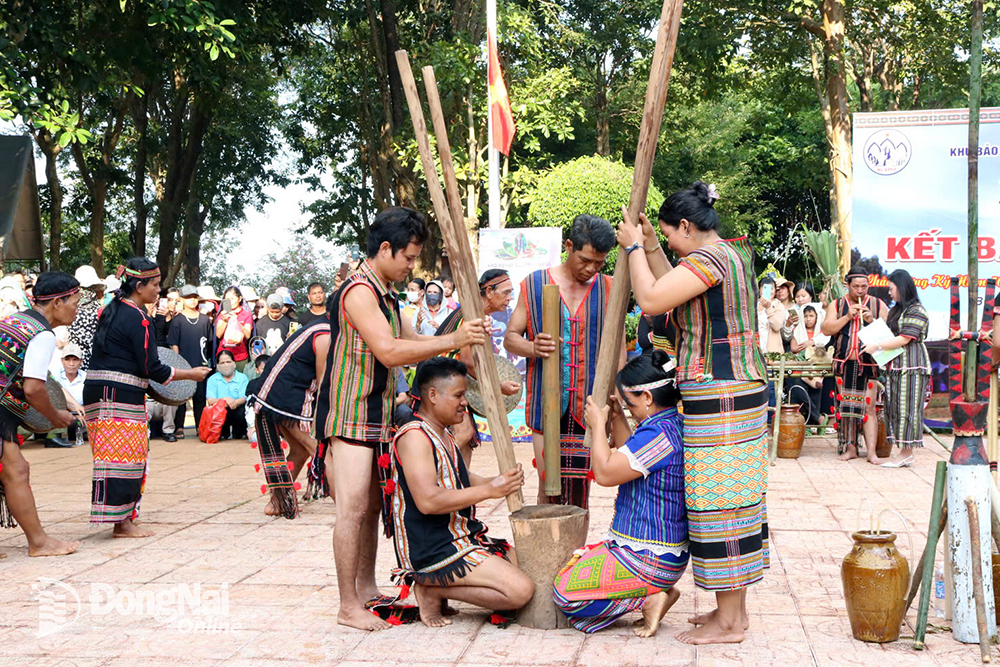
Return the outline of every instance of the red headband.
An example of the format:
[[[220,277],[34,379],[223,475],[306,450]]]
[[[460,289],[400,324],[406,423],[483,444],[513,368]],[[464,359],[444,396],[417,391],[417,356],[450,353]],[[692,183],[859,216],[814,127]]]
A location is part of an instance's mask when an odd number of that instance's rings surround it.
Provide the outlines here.
[[[484,291],[491,287],[496,287],[503,282],[509,280],[509,275],[506,273],[487,282],[487,283],[480,288]]]
[[[120,280],[124,274],[142,280],[153,278],[160,275],[160,271],[159,267],[145,271],[141,271],[129,268],[123,265],[118,265],[115,275]]]
[[[45,295],[34,295],[35,301],[45,301],[70,296],[80,291],[80,287],[77,286],[73,288],[60,293]]]

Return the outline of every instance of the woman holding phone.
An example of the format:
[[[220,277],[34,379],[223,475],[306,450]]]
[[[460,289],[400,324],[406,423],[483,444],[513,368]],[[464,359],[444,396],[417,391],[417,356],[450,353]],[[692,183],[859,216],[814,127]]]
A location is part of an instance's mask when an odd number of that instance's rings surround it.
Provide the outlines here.
[[[238,287],[234,285],[225,290],[222,303],[222,311],[215,324],[219,344],[216,356],[219,352],[226,351],[231,353],[236,363],[236,369],[242,372],[249,358],[247,342],[253,335],[253,316],[251,312],[243,307],[242,293]]]

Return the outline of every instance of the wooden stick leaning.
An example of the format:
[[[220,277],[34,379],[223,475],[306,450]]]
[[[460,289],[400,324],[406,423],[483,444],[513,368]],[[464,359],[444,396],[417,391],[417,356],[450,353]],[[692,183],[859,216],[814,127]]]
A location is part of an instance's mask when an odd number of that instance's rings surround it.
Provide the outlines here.
[[[636,221],[645,208],[658,136],[661,124],[672,64],[679,29],[683,0],[665,0],[663,4],[637,147],[632,185],[628,210],[630,219]],[[631,292],[631,286],[627,254],[619,248],[612,286],[604,320],[591,395],[599,406],[605,405],[609,398],[612,382],[620,360],[626,310]],[[585,435],[585,446],[591,448],[593,435],[588,429]]]
[[[549,496],[561,496],[561,460],[560,431],[562,391],[562,376],[561,347],[557,346],[556,350],[542,362],[543,401],[543,419],[544,485],[545,494]],[[561,308],[559,288],[557,284],[549,284],[542,287],[542,331],[556,340],[560,338],[561,320]]]
[[[911,579],[911,586],[905,602],[903,616],[905,617],[915,598],[922,582],[924,569],[927,567],[927,558],[928,550],[932,545],[932,541],[928,540],[924,550],[916,564]],[[943,533],[947,525],[947,499],[945,499],[940,512],[940,517],[938,523],[937,534],[933,544],[935,548]]]
[[[979,538],[980,534],[978,507],[974,498],[970,496],[965,500],[970,528],[970,541],[973,590],[982,663],[987,663],[991,661],[990,642],[986,612],[985,597],[982,582],[981,543]]]
[[[992,476],[994,484],[997,480],[998,444],[998,383],[997,372],[991,370],[989,378],[989,397],[987,415],[987,444],[988,458],[990,462],[992,470]],[[1000,335],[1000,331],[994,333],[994,335]]]
[[[927,541],[923,556],[924,567],[921,572],[921,587],[918,608],[917,623],[915,628],[913,648],[917,650],[923,650],[930,602],[932,581],[939,534],[936,530],[942,520],[947,521],[947,507],[945,498],[946,484],[947,463],[943,461],[937,461]]]
[[[395,53],[421,158],[422,166],[438,223],[450,258],[464,318],[470,320],[485,318],[479,293],[476,266],[462,219],[454,220],[439,179],[416,84],[406,50],[400,50]],[[517,465],[511,438],[511,432],[500,392],[500,382],[492,350],[483,345],[472,345],[472,351],[500,473],[506,472]],[[519,489],[506,498],[509,511],[514,512],[523,508],[523,495]],[[439,149],[442,153],[442,164],[451,165],[450,147],[443,133],[437,137]],[[444,129],[443,115],[436,92],[431,99],[431,117],[440,116],[440,121],[434,123]],[[436,87],[432,80],[425,85]],[[453,166],[450,177],[454,178]]]

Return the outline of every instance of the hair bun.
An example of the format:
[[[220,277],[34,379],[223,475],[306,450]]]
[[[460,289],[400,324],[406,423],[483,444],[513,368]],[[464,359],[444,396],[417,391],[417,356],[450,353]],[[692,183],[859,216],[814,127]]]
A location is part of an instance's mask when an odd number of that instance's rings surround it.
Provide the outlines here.
[[[668,353],[659,349],[654,349],[650,356],[650,360],[654,368],[662,370],[662,367],[669,362],[670,358]]]
[[[708,206],[714,208],[714,204],[720,197],[716,189],[715,184],[707,184],[702,181],[697,181],[692,185],[692,189],[703,203]]]

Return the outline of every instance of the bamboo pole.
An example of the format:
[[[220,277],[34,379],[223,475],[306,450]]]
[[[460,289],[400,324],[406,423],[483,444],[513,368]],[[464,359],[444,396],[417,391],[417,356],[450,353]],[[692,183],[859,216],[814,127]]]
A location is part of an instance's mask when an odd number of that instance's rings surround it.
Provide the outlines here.
[[[995,487],[997,480],[997,468],[996,470],[998,451],[998,397],[998,380],[996,371],[991,371],[989,377],[989,400],[987,414],[987,444],[988,458],[993,468],[992,472],[993,482]],[[993,335],[1000,335],[1000,331],[996,331]]]
[[[544,490],[547,496],[561,496],[561,464],[560,429],[562,390],[562,377],[561,348],[557,346],[557,349],[542,361],[543,392],[543,413]],[[561,319],[561,307],[559,286],[555,284],[543,285],[542,304],[543,331],[557,341],[560,337]]]
[[[978,209],[979,172],[978,167],[983,41],[983,0],[972,0],[972,30],[970,54],[970,74],[968,140],[968,295],[967,331],[977,331],[978,281],[978,224],[979,220]],[[977,400],[978,388],[978,342],[970,340],[967,347],[964,388],[965,400],[970,403]]]
[[[982,573],[980,532],[977,501],[971,496],[964,501],[967,509],[971,537],[970,541],[973,589],[982,663],[987,663],[991,661],[990,646],[990,640],[984,592],[982,584],[983,571]]]
[[[400,50],[395,53],[421,157],[425,177],[437,220],[452,264],[456,284],[465,319],[469,321],[484,318],[482,302],[479,294],[475,260],[462,221],[453,219],[438,176],[417,88],[406,51]],[[472,351],[500,473],[510,470],[517,466],[511,438],[511,432],[500,392],[500,383],[493,352],[484,345],[472,345]],[[523,493],[518,489],[506,498],[509,511],[514,512],[523,508]],[[441,114],[440,104],[431,107],[432,116]],[[442,145],[440,136],[437,143],[442,150],[448,147],[447,141]],[[440,126],[444,128],[443,115]]]
[[[922,578],[917,620],[913,647],[917,650],[923,650],[931,593],[932,582],[934,571],[934,560],[936,555],[938,534],[936,529],[942,520],[943,500],[945,489],[947,462],[939,461],[936,468],[935,479],[928,535],[928,541],[924,551]]]
[[[441,168],[449,209],[453,222],[464,222],[464,210],[458,185],[446,126],[433,67],[427,66],[422,69],[424,85],[428,100],[436,140],[440,156]]]
[[[779,363],[779,374],[777,380],[775,391],[775,411],[773,416],[772,425],[773,432],[769,458],[771,466],[775,465],[777,454],[777,448],[779,436],[781,408],[785,377],[786,356],[782,353]]]
[[[631,220],[638,221],[639,214],[645,210],[652,169],[679,28],[683,0],[664,0],[646,95],[634,166],[634,172],[628,209]],[[602,407],[609,399],[612,381],[621,358],[625,316],[631,290],[627,253],[619,251],[603,325],[595,372],[595,378],[591,393],[596,403]],[[593,435],[588,429],[585,436],[585,447],[591,447]]]
[[[903,615],[905,617],[922,583],[924,569],[927,567],[928,555],[928,550],[933,546],[929,537],[919,560],[915,566],[911,581],[911,586],[906,599]],[[933,544],[934,551],[936,552],[936,544],[943,533],[947,525],[947,499],[944,499],[935,540]],[[929,561],[932,566],[936,554],[934,554]]]

